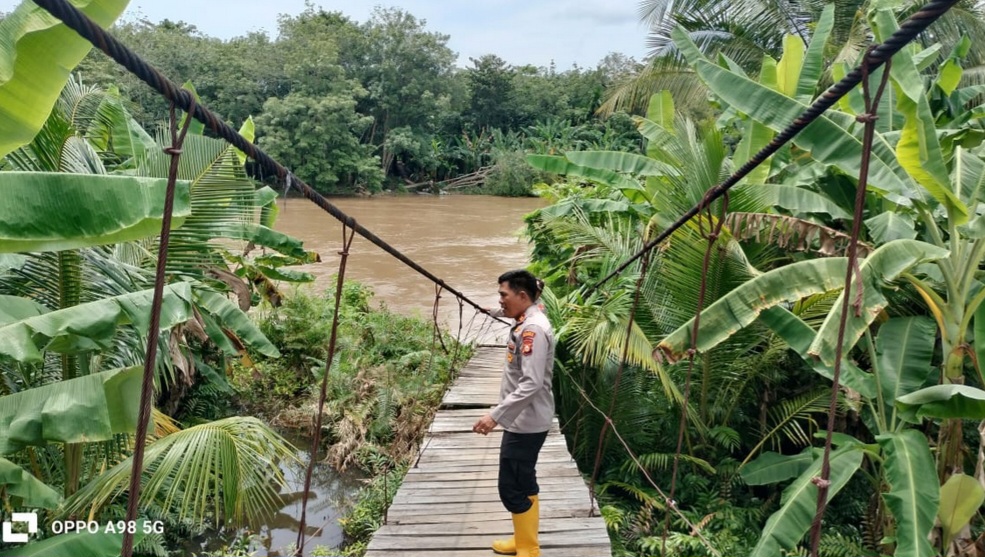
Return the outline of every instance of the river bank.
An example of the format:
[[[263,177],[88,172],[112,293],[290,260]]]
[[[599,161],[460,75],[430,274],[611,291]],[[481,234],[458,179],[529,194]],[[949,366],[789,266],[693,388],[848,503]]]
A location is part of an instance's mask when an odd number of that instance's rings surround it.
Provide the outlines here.
[[[345,536],[343,544],[323,544],[326,525],[310,521],[311,533],[319,536],[306,545],[332,554],[361,555],[370,536],[378,528],[383,512],[414,456],[447,387],[459,367],[471,356],[471,349],[444,331],[438,338],[432,323],[373,306],[373,292],[364,285],[348,281],[343,289],[337,355],[329,373],[318,477],[313,490],[316,496],[308,508],[319,505],[319,515]],[[317,399],[324,368],[335,298],[298,291],[285,298],[282,306],[257,312],[255,319],[263,332],[282,351],[279,359],[257,359],[250,368],[237,363],[231,382],[243,413],[257,416],[294,437],[300,459],[307,465],[310,426],[317,412]],[[287,519],[251,535],[241,531],[239,538],[219,550],[224,556],[241,549],[247,555],[286,555],[290,549],[292,525],[295,537],[300,504],[293,505],[294,511],[281,512]],[[347,504],[328,507],[318,490],[329,491],[335,483]],[[357,477],[358,489],[336,479]],[[271,535],[277,528],[289,531]]]

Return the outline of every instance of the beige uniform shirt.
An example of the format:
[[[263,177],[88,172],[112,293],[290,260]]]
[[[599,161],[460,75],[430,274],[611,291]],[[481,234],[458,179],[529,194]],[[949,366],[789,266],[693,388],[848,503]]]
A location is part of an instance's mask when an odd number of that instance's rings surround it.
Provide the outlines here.
[[[506,430],[516,433],[538,433],[550,430],[554,414],[554,402],[552,390],[552,375],[554,359],[555,343],[552,327],[545,314],[535,303],[520,317],[511,331],[506,354],[506,363],[501,382],[500,402],[491,412],[492,418]]]

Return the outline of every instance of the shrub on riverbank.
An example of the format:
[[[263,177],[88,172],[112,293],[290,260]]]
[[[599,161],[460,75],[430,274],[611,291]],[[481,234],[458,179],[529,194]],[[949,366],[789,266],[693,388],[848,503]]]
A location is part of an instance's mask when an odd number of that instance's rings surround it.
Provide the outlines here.
[[[342,521],[349,544],[348,554],[359,554],[381,521],[383,513],[424,436],[445,391],[459,366],[471,357],[471,347],[458,344],[452,336],[443,333],[443,343],[436,339],[433,323],[396,314],[384,307],[371,308],[372,290],[353,281],[344,284],[336,355],[329,372],[322,430],[327,461],[340,470],[355,466],[373,477],[356,497],[355,506]],[[317,411],[317,400],[325,366],[334,309],[334,290],[315,297],[300,291],[286,298],[282,306],[257,315],[259,327],[281,352],[282,358],[256,360],[253,368],[237,367],[232,383],[247,410],[282,428],[308,430]]]

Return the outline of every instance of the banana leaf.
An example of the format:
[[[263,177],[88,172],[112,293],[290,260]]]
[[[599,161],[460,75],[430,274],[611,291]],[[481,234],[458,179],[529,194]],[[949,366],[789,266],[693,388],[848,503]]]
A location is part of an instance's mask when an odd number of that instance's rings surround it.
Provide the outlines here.
[[[110,151],[129,160],[122,165],[128,168],[136,167],[138,162],[144,160],[148,152],[156,148],[157,144],[151,136],[139,125],[126,108],[118,88],[112,84],[107,90],[98,109],[98,117],[93,127],[88,131],[87,136],[92,143],[99,149],[103,151]]]
[[[802,102],[810,102],[815,92],[824,69],[824,51],[834,25],[835,5],[832,3],[825,6],[816,24],[811,40],[804,57],[795,94],[796,98]]]
[[[0,354],[21,362],[42,362],[44,350],[65,354],[73,354],[82,352],[104,350],[109,348],[119,325],[131,323],[144,335],[148,329],[153,290],[147,290],[98,300],[55,311],[43,313],[41,306],[33,306],[34,312],[29,312],[27,305],[21,304],[13,320],[5,323],[0,320]],[[191,286],[188,282],[165,286],[162,300],[160,330],[165,330],[193,318]]]
[[[884,244],[894,240],[903,239],[914,239],[917,234],[912,217],[904,213],[893,211],[886,211],[863,221],[866,226],[873,241],[878,244]]]
[[[6,434],[0,437],[0,454],[11,454],[29,446],[40,446],[50,442],[71,443],[105,441],[120,433],[131,433],[135,432],[140,396],[142,369],[137,367],[107,371],[47,385],[0,397],[0,430]]]
[[[844,345],[846,349],[854,345],[869,325],[889,302],[882,292],[882,288],[897,278],[900,274],[917,265],[946,257],[949,252],[936,246],[916,240],[905,240],[901,239],[890,242],[876,249],[859,264],[864,288],[862,302],[861,315],[857,317],[852,308],[845,325]],[[818,334],[808,351],[810,355],[820,358],[825,364],[830,365],[834,363],[843,296],[848,295],[855,296],[857,284],[854,280],[849,294],[843,291],[835,301],[831,311],[819,329]]]
[[[764,310],[784,302],[792,302],[812,294],[817,294],[843,288],[847,258],[826,258],[796,262],[759,275],[736,288],[710,305],[701,315],[701,327],[698,332],[697,349],[702,352],[709,350],[756,320]],[[947,256],[946,250],[915,240],[897,240],[874,250],[860,265],[865,285],[862,317],[850,316],[846,325],[846,346],[853,346],[864,329],[887,303],[880,290],[882,284],[895,279],[902,272],[918,264]],[[808,350],[809,355],[819,357],[826,366],[832,366],[834,359],[833,338],[837,338],[838,318],[841,302],[839,297]],[[672,361],[679,359],[690,346],[693,318],[661,340],[657,348]]]
[[[963,224],[969,220],[969,209],[955,194],[952,188],[940,143],[937,137],[935,120],[925,91],[922,77],[907,49],[903,49],[894,56],[890,74],[900,94],[896,106],[898,111],[905,115],[905,122],[896,150],[898,162],[915,181],[925,188],[936,200],[946,207],[949,217],[957,224]],[[883,40],[899,28],[892,10],[879,10],[874,13],[873,27],[878,39]]]
[[[958,191],[962,198],[971,203],[985,200],[985,163],[980,156],[956,145],[953,160],[953,166],[951,178],[952,182],[959,185]]]
[[[708,351],[757,319],[762,311],[784,302],[792,302],[813,294],[818,294],[841,288],[843,284],[847,258],[833,257],[796,262],[764,273],[744,283],[717,300],[702,312],[696,347],[699,352]],[[693,318],[662,339],[657,348],[672,361],[680,359],[691,345]]]
[[[251,115],[243,124],[239,130],[239,134],[252,143],[255,138],[255,124]],[[249,157],[242,151],[234,147],[234,150],[241,165],[245,165]]]
[[[546,155],[532,155],[527,155],[527,162],[536,169],[560,175],[564,175],[593,181],[616,188],[623,192],[630,201],[649,200],[645,189],[636,181],[611,170],[577,165],[563,157]]]
[[[925,316],[892,318],[881,325],[876,342],[876,371],[882,391],[882,400],[885,407],[880,409],[885,413],[885,422],[890,430],[895,430],[897,420],[895,402],[898,398],[920,389],[925,383],[929,375],[936,373],[931,363],[936,342],[937,325],[933,319]]]
[[[632,153],[613,151],[571,151],[564,154],[567,160],[579,166],[599,169],[603,169],[643,176],[649,176],[680,175],[679,170],[666,164],[645,156]]]
[[[709,88],[730,105],[776,131],[783,130],[808,108],[806,105],[751,80],[735,74],[707,60],[683,30],[679,28],[672,33],[675,43],[701,78]],[[859,176],[863,144],[860,139],[825,116],[821,116],[793,139],[793,143],[806,151],[817,161],[836,166],[848,175]],[[904,178],[896,174],[894,167],[897,163],[893,155],[874,146],[869,169],[869,187],[886,195],[891,201],[907,205],[917,193]]]
[[[768,485],[783,482],[801,475],[813,462],[812,449],[808,448],[804,451],[795,455],[783,455],[770,451],[764,452],[754,460],[741,467],[739,473],[745,483],[750,486],[761,485]]]
[[[897,433],[878,435],[877,439],[883,451],[884,459],[885,478],[891,489],[882,495],[896,522],[896,544],[895,557],[921,557],[936,554],[928,538],[939,508],[940,487],[936,479],[936,467],[925,436],[919,431],[908,429]]]
[[[810,527],[817,507],[818,488],[813,484],[813,479],[820,474],[822,459],[816,459],[812,465],[784,490],[781,499],[781,508],[770,517],[764,527],[759,540],[750,557],[775,557],[782,554],[780,550],[793,551]],[[835,497],[851,478],[861,465],[863,453],[856,445],[831,451],[830,460],[830,485],[828,493],[828,501]]]
[[[129,176],[86,175],[61,173],[1,172],[0,177],[0,196],[4,201],[0,206],[0,252],[56,251],[143,239],[160,233],[167,181],[163,179],[144,178]],[[190,212],[189,182],[178,182],[176,186],[172,227],[180,227]]]
[[[928,387],[897,398],[896,403],[901,418],[912,423],[919,423],[924,418],[948,419],[953,418],[981,420],[985,419],[985,391],[972,386],[955,384],[945,384]]]
[[[808,356],[807,350],[816,337],[816,331],[796,315],[781,306],[774,306],[763,311],[760,316],[760,321],[778,336],[820,375],[830,380],[834,378],[834,368]],[[848,359],[843,357],[841,365],[841,371],[840,380],[842,384],[858,392],[870,400],[876,396],[876,387],[875,378],[858,367]]]
[[[53,509],[57,507],[61,501],[61,495],[56,491],[36,478],[25,469],[4,458],[0,457],[0,489],[5,490],[7,494],[15,498],[14,507],[27,508],[42,508]]]
[[[794,97],[797,91],[805,54],[805,45],[801,38],[791,34],[786,34],[783,39],[783,53],[777,65],[777,91],[789,97]]]
[[[953,539],[970,521],[974,517],[985,500],[985,491],[975,478],[961,473],[952,475],[940,489],[940,502],[938,514],[942,529],[943,541],[943,546],[948,547]]]
[[[731,191],[744,195],[753,196],[761,206],[776,206],[787,210],[794,214],[813,213],[825,213],[836,219],[850,219],[851,215],[826,196],[817,193],[800,187],[786,185],[755,183],[750,180],[750,183],[737,186]]]
[[[248,316],[222,294],[206,289],[196,289],[194,295],[196,305],[216,318],[224,331],[221,336],[228,336],[232,335],[235,339],[269,357],[279,357],[279,351],[263,334]],[[218,342],[217,337],[214,333],[209,333],[210,338]],[[228,344],[220,344],[220,346],[228,346]]]
[[[24,1],[0,22],[0,159],[17,148],[30,142],[41,128],[56,102],[72,70],[90,50],[91,44],[33,2]],[[114,22],[127,6],[129,0],[71,0],[71,3],[99,25],[106,28]]]

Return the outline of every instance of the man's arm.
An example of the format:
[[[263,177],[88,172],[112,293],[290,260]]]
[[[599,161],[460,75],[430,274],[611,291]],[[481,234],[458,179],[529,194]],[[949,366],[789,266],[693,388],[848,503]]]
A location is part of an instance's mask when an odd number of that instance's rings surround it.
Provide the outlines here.
[[[549,349],[547,334],[537,325],[529,325],[523,329],[520,335],[520,359],[522,375],[516,389],[507,395],[499,405],[489,414],[495,422],[508,428],[519,415],[532,401],[532,397],[543,387],[547,370],[547,357]]]

